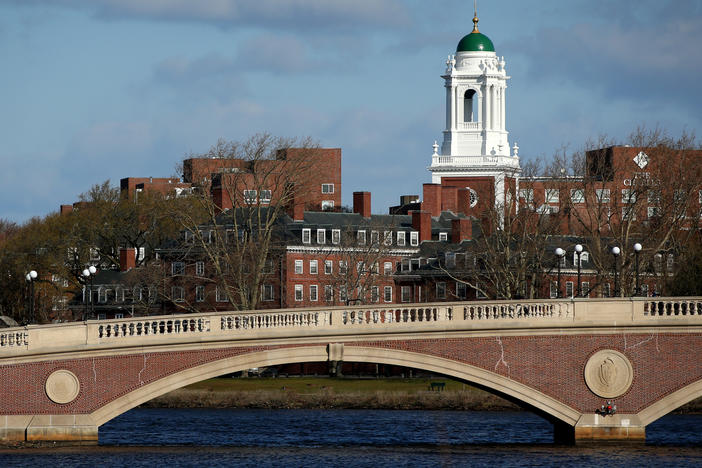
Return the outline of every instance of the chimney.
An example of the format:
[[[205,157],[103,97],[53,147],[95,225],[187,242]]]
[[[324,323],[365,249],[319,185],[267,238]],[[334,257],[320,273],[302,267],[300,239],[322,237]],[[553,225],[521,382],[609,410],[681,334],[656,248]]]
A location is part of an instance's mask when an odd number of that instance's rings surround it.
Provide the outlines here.
[[[304,221],[304,217],[305,205],[304,201],[297,197],[292,200],[292,217],[294,221],[299,222]]]
[[[371,217],[371,192],[353,192],[353,212],[359,214],[366,219]]]
[[[450,211],[455,213],[457,210],[457,187],[449,186],[441,186],[441,211]]]
[[[457,209],[456,214],[462,214],[469,215],[471,209],[470,206],[471,203],[470,198],[471,194],[470,189],[466,188],[461,188],[457,190]]]
[[[441,212],[441,184],[428,184],[423,184],[423,193],[422,210],[429,212],[431,216],[439,216]]]
[[[431,240],[431,225],[432,221],[431,217],[431,213],[424,211],[411,211],[412,219],[412,225],[413,229],[419,232],[419,239],[420,243],[427,240]]]
[[[459,218],[452,220],[452,235],[451,242],[457,244],[464,240],[472,240],[472,222],[471,218]]]
[[[135,268],[136,264],[136,250],[133,248],[120,248],[120,271],[127,271],[133,268]]]
[[[73,205],[60,205],[60,215],[65,215],[72,212],[73,210]]]

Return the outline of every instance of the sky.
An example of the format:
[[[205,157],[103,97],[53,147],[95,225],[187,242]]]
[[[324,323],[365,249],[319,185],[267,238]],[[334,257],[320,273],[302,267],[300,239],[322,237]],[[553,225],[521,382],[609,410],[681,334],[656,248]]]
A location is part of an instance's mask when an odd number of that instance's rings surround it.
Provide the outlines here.
[[[472,30],[473,3],[460,0],[0,0],[0,217],[20,223],[36,216],[43,216],[77,200],[79,194],[108,179],[116,186],[123,177],[171,177],[186,154],[204,152],[220,138],[241,141],[261,131],[284,137],[311,137],[324,147],[342,147],[342,202],[351,205],[353,191],[371,191],[373,213],[383,213],[404,194],[420,194],[429,176],[433,140],[441,140],[444,123],[445,92],[441,75],[460,38]],[[510,144],[519,143],[521,159],[548,158],[563,147],[576,150],[602,134],[622,143],[637,126],[660,127],[675,135],[702,130],[702,0],[479,0],[480,31],[490,37],[499,56],[504,56],[509,74],[506,121]]]

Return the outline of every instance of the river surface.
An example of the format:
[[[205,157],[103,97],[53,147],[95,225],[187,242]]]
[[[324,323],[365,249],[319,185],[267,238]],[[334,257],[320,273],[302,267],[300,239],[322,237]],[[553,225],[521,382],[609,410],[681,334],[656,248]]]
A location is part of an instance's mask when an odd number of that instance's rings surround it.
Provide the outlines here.
[[[155,468],[183,466],[292,467],[425,467],[480,466],[502,467],[543,466],[587,466],[610,467],[670,466],[683,467],[702,466],[702,415],[668,415],[647,428],[647,445],[641,446],[564,447],[552,445],[552,425],[529,412],[390,411],[376,410],[239,410],[217,409],[134,409],[100,427],[100,445],[96,447],[67,447],[0,450],[0,467],[40,466],[45,468],[118,466]]]

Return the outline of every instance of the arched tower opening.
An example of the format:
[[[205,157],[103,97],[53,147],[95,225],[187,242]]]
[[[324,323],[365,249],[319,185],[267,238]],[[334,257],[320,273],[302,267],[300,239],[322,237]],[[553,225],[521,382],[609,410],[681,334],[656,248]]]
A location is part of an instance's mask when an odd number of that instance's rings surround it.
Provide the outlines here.
[[[472,89],[468,89],[464,94],[464,122],[473,122],[477,121],[477,100],[476,91]]]

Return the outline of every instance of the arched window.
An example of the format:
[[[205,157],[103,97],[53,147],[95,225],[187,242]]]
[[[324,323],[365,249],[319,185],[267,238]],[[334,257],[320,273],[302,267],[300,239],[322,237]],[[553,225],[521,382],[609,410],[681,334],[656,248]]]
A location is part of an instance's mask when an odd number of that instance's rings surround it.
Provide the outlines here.
[[[477,101],[476,90],[470,89],[465,92],[464,97],[464,122],[472,122],[477,121]]]

